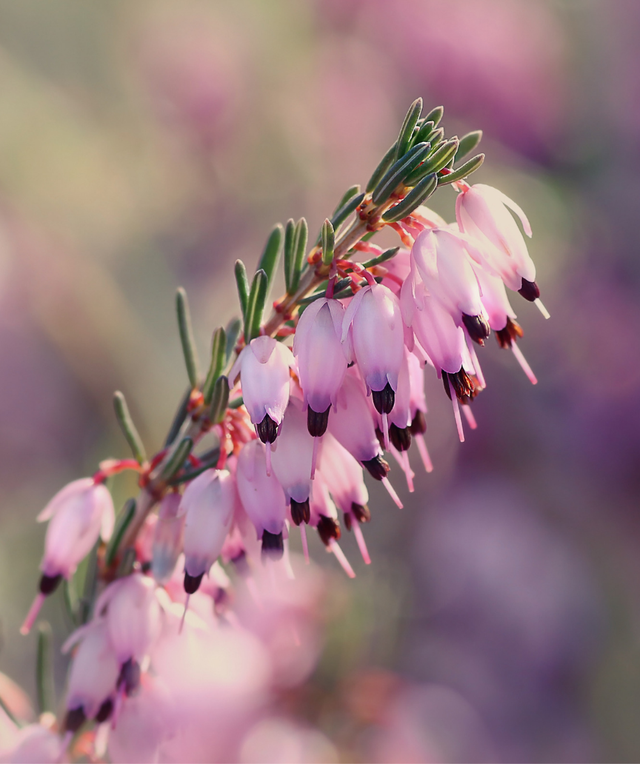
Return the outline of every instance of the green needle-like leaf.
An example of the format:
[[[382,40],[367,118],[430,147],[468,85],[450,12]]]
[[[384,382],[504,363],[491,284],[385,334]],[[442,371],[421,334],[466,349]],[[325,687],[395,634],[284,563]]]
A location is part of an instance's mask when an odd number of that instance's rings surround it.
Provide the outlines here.
[[[396,144],[395,160],[399,159],[406,153],[409,148],[412,135],[421,113],[423,105],[422,98],[417,98],[411,105],[404,119]]]
[[[228,324],[225,331],[226,335],[225,365],[228,363],[236,347],[242,328],[242,322],[237,318],[233,318]]]
[[[278,223],[272,230],[267,240],[266,244],[259,262],[258,268],[264,271],[267,277],[267,289],[271,286],[276,269],[278,265],[282,249],[282,245],[284,237],[284,230],[281,224]]]
[[[248,301],[247,312],[245,323],[245,342],[248,343],[260,334],[260,329],[266,301],[267,293],[267,278],[264,271],[258,270],[254,276]]]
[[[211,361],[209,369],[203,388],[203,395],[205,404],[209,404],[215,382],[221,373],[226,363],[226,336],[224,328],[219,328],[214,332],[212,346]]]
[[[479,154],[469,160],[449,174],[438,177],[438,186],[446,185],[464,179],[477,170],[483,163],[485,158],[485,154]]]
[[[473,151],[478,145],[482,139],[483,133],[481,130],[476,130],[464,135],[460,140],[458,150],[455,157],[456,161],[461,159]]]
[[[444,114],[444,106],[438,106],[431,110],[425,117],[425,122],[430,121],[434,122],[434,126],[437,126],[441,120]]]
[[[165,482],[169,482],[183,466],[185,461],[188,457],[194,445],[193,439],[186,435],[178,444],[171,455],[164,467],[161,474],[161,479]]]
[[[122,392],[116,391],[114,394],[114,408],[118,422],[136,460],[141,464],[146,461],[146,455],[143,443],[130,415],[126,401]]]
[[[428,198],[436,189],[438,185],[437,176],[433,173],[423,178],[411,191],[403,200],[396,205],[385,212],[382,217],[387,222],[396,222],[404,218],[412,212]]]
[[[39,713],[52,712],[56,709],[54,680],[53,675],[52,646],[52,631],[48,622],[40,622],[38,629],[37,660],[36,665],[36,682]]]
[[[305,218],[301,218],[296,225],[293,247],[293,264],[288,292],[290,294],[294,294],[298,287],[301,275],[305,264],[305,260],[308,238],[308,226]]]
[[[234,271],[243,320],[246,324],[246,317],[250,288],[246,268],[244,264],[241,260],[236,260]]]
[[[212,394],[210,410],[210,419],[213,424],[218,424],[223,421],[229,402],[229,382],[226,376],[220,376],[216,381]]]
[[[198,366],[197,353],[193,333],[189,308],[186,292],[181,286],[177,291],[176,296],[176,305],[180,336],[186,366],[189,380],[193,390],[198,386]]]
[[[405,185],[410,186],[415,185],[428,175],[438,172],[445,167],[454,157],[458,147],[458,141],[454,138],[438,147],[436,151],[432,153],[424,163],[411,172],[405,180]]]
[[[372,200],[377,205],[382,204],[388,200],[391,195],[396,189],[428,155],[430,151],[430,147],[428,143],[418,144],[392,166],[381,180],[373,193]]]
[[[130,498],[124,505],[122,511],[119,513],[114,531],[107,547],[105,558],[106,567],[110,567],[116,559],[120,545],[128,527],[135,516],[136,508],[136,502],[135,498]]]
[[[383,176],[384,176],[393,163],[396,155],[396,143],[394,143],[387,151],[377,167],[374,171],[366,187],[366,192],[371,193],[378,185]]]
[[[321,237],[322,251],[322,260],[324,265],[330,265],[333,261],[335,242],[335,235],[333,226],[330,220],[326,219],[322,227]]]

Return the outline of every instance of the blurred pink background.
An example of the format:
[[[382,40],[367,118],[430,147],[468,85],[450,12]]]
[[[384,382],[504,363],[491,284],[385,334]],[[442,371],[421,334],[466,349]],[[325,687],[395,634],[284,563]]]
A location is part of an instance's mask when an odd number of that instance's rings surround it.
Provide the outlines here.
[[[0,669],[33,691],[35,638],[19,638],[18,627],[36,586],[43,533],[34,516],[64,482],[93,472],[99,458],[128,455],[112,413],[112,390],[123,389],[149,451],[158,449],[186,383],[174,318],[174,289],[182,284],[189,293],[201,357],[206,357],[212,331],[237,311],[231,266],[238,256],[253,268],[272,223],[305,215],[314,233],[349,185],[366,182],[414,97],[423,96],[427,110],[443,103],[448,134],[482,128],[487,159],[476,180],[497,186],[525,208],[535,233],[530,247],[551,321],[545,322],[531,305],[513,300],[526,333],[521,346],[538,376],[532,388],[512,358],[491,341],[481,358],[489,386],[473,406],[480,427],[460,446],[440,382],[429,378],[429,443],[436,472],[418,476],[413,496],[396,480],[406,506],[399,512],[382,492],[372,491],[373,522],[366,529],[374,563],[347,582],[315,547],[331,583],[324,652],[315,671],[290,701],[291,717],[320,729],[344,761],[615,761],[640,759],[640,508],[640,273],[637,227],[640,180],[640,3],[630,0],[561,3],[519,0],[332,0],[79,2],[20,0],[0,3],[0,478],[2,489],[0,550],[1,630]],[[45,608],[60,643],[70,628],[55,597]],[[432,205],[452,221],[454,193],[444,188]],[[135,487],[122,479],[113,486],[119,504]],[[57,667],[58,689],[63,689],[65,662]],[[344,544],[355,562],[355,543]]]

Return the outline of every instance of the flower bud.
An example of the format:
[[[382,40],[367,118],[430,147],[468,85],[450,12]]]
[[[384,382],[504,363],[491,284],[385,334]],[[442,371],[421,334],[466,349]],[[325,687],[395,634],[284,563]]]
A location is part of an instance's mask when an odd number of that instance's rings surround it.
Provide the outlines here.
[[[191,482],[184,493],[180,507],[180,514],[186,513],[184,534],[185,574],[185,589],[189,594],[196,591],[205,572],[207,572],[220,554],[231,526],[236,498],[236,492],[233,478],[227,470],[210,469],[205,471]]]
[[[263,540],[263,553],[270,549],[271,556],[281,557],[283,548],[283,536],[286,514],[286,500],[284,492],[275,475],[267,476],[265,447],[260,441],[254,440],[244,445],[239,455],[236,474],[237,488],[241,502],[256,530],[258,538]],[[278,444],[280,449],[281,438]]]
[[[382,414],[388,414],[393,407],[399,370],[402,361],[404,342],[404,329],[398,299],[391,290],[379,283],[363,287],[351,301],[345,312],[342,337],[343,342],[347,341],[348,334],[351,333],[354,354],[361,373],[367,387],[367,393],[372,392],[372,397],[377,410]]]
[[[342,383],[350,359],[348,348],[341,341],[342,326],[344,315],[343,305],[337,300],[322,298],[317,300],[307,307],[300,318],[294,340],[293,351],[298,361],[298,371],[304,397],[304,402],[308,409],[308,428],[311,435],[315,437],[322,436],[326,430],[329,410]]]
[[[232,369],[229,378],[231,382],[240,374],[244,403],[261,440],[266,443],[275,441],[289,398],[290,378],[289,369],[293,362],[293,356],[290,349],[273,338],[266,336],[256,338],[242,351]]]

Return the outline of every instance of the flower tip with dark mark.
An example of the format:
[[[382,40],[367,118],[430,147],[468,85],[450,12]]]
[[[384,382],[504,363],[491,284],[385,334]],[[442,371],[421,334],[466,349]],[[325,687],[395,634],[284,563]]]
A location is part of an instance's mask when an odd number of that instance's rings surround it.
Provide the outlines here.
[[[49,576],[42,574],[39,584],[39,590],[43,595],[47,596],[54,592],[57,587],[62,579],[62,575],[60,574],[53,576]]]
[[[471,339],[478,344],[482,346],[484,345],[484,341],[490,336],[490,327],[485,317],[481,315],[472,316],[462,313],[462,321]]]
[[[291,500],[290,504],[291,508],[291,516],[295,525],[298,526],[303,522],[308,524],[310,520],[310,509],[309,498],[303,502],[298,502],[292,499]]]
[[[260,440],[264,443],[273,443],[276,439],[278,432],[278,426],[268,414],[266,414],[260,423],[256,425],[256,430]]]
[[[377,480],[383,480],[387,475],[390,469],[389,464],[379,455],[369,460],[361,461],[362,465],[366,468],[370,475]]]
[[[393,409],[395,402],[395,392],[388,381],[383,389],[378,391],[372,391],[372,397],[375,408],[381,414],[389,414]]]
[[[392,423],[389,429],[389,435],[391,442],[396,449],[401,452],[408,450],[411,444],[411,432],[410,427],[402,428],[397,427],[396,425]]]
[[[199,589],[204,573],[204,571],[197,576],[192,576],[185,571],[184,580],[184,589],[187,594],[193,594]]]
[[[518,292],[520,294],[528,301],[533,302],[540,297],[540,289],[535,281],[529,281],[523,278],[522,281],[522,285]]]
[[[265,530],[264,530],[262,538],[262,555],[275,561],[280,560],[283,556],[284,552],[283,533],[273,534]]]
[[[309,434],[313,437],[320,437],[324,435],[327,429],[330,409],[330,405],[324,412],[316,412],[309,406],[307,410],[307,423]]]
[[[338,522],[332,518],[324,516],[320,516],[317,527],[318,533],[325,546],[329,545],[331,539],[339,540],[341,536],[341,530]]]

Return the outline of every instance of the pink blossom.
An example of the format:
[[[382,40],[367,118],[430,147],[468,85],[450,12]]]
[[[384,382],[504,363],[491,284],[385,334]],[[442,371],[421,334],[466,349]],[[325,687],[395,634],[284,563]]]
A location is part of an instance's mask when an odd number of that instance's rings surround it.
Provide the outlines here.
[[[106,607],[106,624],[110,642],[121,669],[119,681],[127,693],[133,692],[139,684],[140,669],[160,631],[161,608],[156,595],[156,584],[152,579],[139,573],[134,573],[110,584],[98,598],[95,608],[97,616],[101,615]]]
[[[286,514],[286,502],[285,494],[275,475],[267,475],[265,447],[259,440],[253,440],[243,446],[238,458],[236,479],[239,496],[245,510],[256,529],[257,537],[262,539],[262,551],[279,559],[283,552],[283,536]]]
[[[472,339],[482,345],[490,331],[484,312],[478,280],[472,266],[472,261],[469,253],[478,250],[470,239],[447,229],[437,228],[423,231],[417,238],[411,252],[411,257],[428,292],[447,309],[458,326],[464,326]]]
[[[326,430],[330,406],[335,403],[335,399],[344,377],[348,363],[351,359],[348,345],[341,342],[342,326],[345,311],[341,302],[332,299],[322,298],[315,301],[305,309],[298,323],[294,340],[293,351],[298,361],[298,372],[304,396],[304,402],[308,409],[308,427],[310,434],[316,437],[322,436]]]
[[[233,382],[239,373],[241,381],[244,403],[259,436],[264,443],[273,443],[277,436],[279,427],[289,400],[290,379],[289,368],[295,363],[291,350],[271,337],[262,336],[256,338],[241,352],[230,373],[229,379]]]
[[[63,758],[64,753],[61,738],[53,731],[39,724],[30,724],[18,731],[15,737],[14,746],[7,755],[3,756],[2,760],[18,764],[53,764],[59,762],[67,761],[66,757]]]
[[[68,683],[66,706],[68,711],[65,729],[75,733],[85,719],[95,719],[99,722],[103,722],[111,716],[116,685],[120,671],[120,665],[109,637],[106,620],[99,619],[75,631],[63,645],[62,651],[67,652],[79,641],[79,645],[73,657]]]
[[[456,217],[461,230],[477,239],[479,243],[480,261],[491,273],[500,277],[508,287],[515,291],[519,291],[526,299],[533,301],[539,297],[539,290],[535,282],[536,271],[535,266],[529,255],[525,241],[508,208],[518,215],[528,237],[532,235],[530,224],[523,210],[511,199],[495,188],[482,184],[477,184],[462,190],[456,201]]]
[[[306,418],[302,409],[302,402],[295,398],[291,398],[283,422],[281,432],[273,452],[273,470],[291,506],[291,516],[297,526],[303,521],[308,522],[309,514],[309,498],[311,491],[311,475],[314,441],[308,432]]]
[[[343,343],[347,341],[348,334],[351,333],[354,354],[361,373],[367,387],[367,395],[370,391],[376,408],[381,414],[388,414],[393,407],[399,370],[402,362],[404,341],[404,329],[398,299],[391,290],[379,283],[363,287],[351,301],[345,312],[342,337]]]
[[[236,499],[236,491],[233,478],[227,470],[210,469],[204,472],[190,483],[184,493],[180,507],[180,514],[186,513],[184,536],[185,570],[185,591],[190,594],[197,591],[203,576],[219,556],[231,526]]]
[[[114,508],[110,493],[102,483],[97,483],[91,478],[83,478],[70,483],[58,492],[38,515],[37,522],[50,521],[46,532],[44,555],[40,566],[42,574],[39,584],[39,591],[21,628],[21,633],[28,633],[46,597],[54,591],[62,578],[70,579],[78,564],[90,551],[100,536],[106,541],[110,538],[114,523]]]

